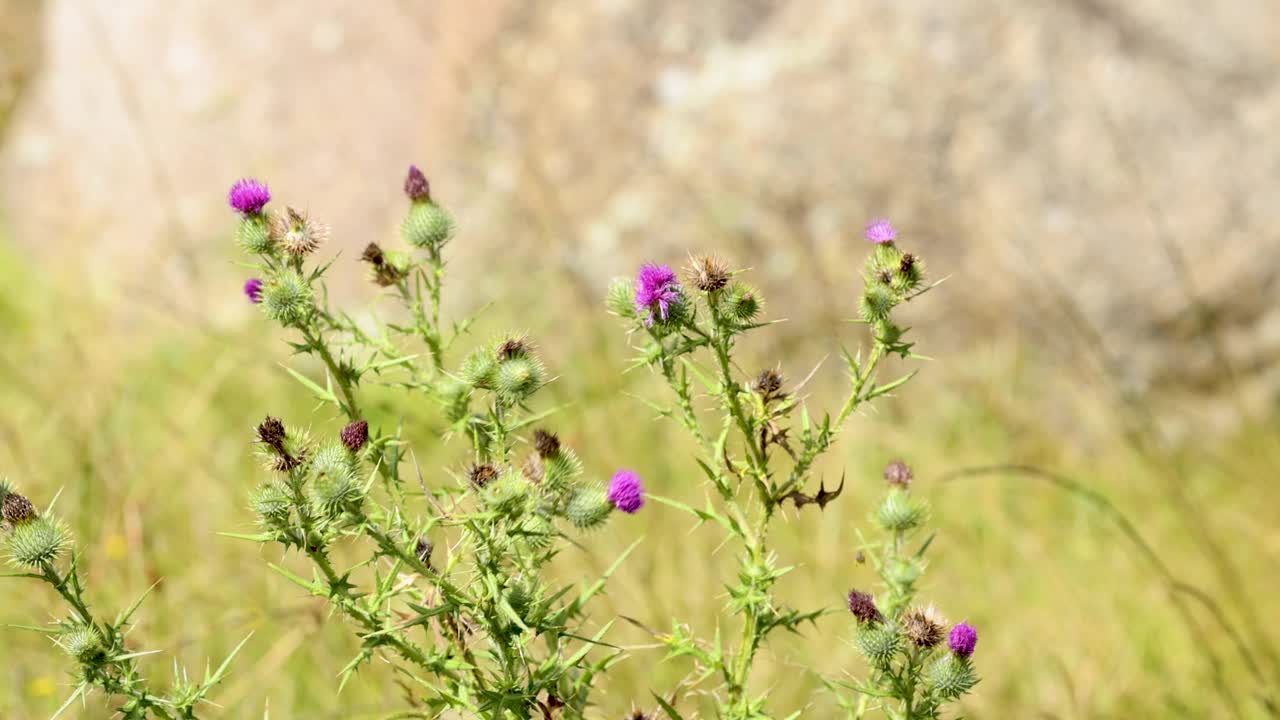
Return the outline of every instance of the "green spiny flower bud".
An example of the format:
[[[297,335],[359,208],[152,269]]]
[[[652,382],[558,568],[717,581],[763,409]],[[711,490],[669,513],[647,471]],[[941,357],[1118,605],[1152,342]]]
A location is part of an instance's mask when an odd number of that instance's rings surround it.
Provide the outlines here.
[[[506,601],[521,619],[527,619],[531,608],[536,600],[535,589],[526,581],[518,579],[512,579],[506,589]]]
[[[84,665],[94,665],[100,663],[105,657],[106,651],[101,635],[95,628],[87,626],[78,626],[63,633],[57,643],[71,656]]]
[[[514,517],[520,515],[527,509],[530,497],[529,493],[530,487],[527,481],[517,472],[508,471],[496,480],[485,486],[482,495],[485,507],[490,510],[500,514]]]
[[[261,213],[244,216],[237,232],[237,241],[244,251],[251,254],[272,254],[275,249],[275,243],[270,231],[270,225],[266,216]]]
[[[313,308],[313,292],[304,277],[295,271],[286,270],[269,279],[262,291],[262,307],[267,317],[286,326],[297,326],[308,318]]]
[[[359,504],[362,499],[362,490],[350,454],[343,445],[331,445],[318,452],[312,463],[312,470],[314,477],[312,488],[312,500],[322,516],[333,519]]]
[[[14,526],[7,542],[11,561],[15,564],[36,567],[55,560],[66,548],[69,543],[69,534],[63,525],[55,519],[47,517],[38,517]]]
[[[859,627],[857,638],[857,646],[872,665],[878,669],[887,669],[897,654],[901,650],[903,643],[901,635],[897,627],[888,621]]]
[[[939,698],[946,700],[953,700],[970,691],[978,682],[970,659],[949,653],[940,657],[930,665],[927,671],[927,682]]]
[[[878,277],[881,271],[886,270],[896,272],[899,268],[903,252],[891,243],[877,244],[867,259],[864,266],[864,275],[868,282]]]
[[[467,417],[470,412],[471,389],[467,383],[451,378],[445,378],[438,385],[436,391],[436,398],[443,405],[445,414],[450,423],[456,423]]]
[[[547,492],[558,493],[570,487],[582,473],[583,466],[581,461],[572,449],[562,446],[556,454],[543,460],[544,477],[543,486]]]
[[[289,524],[291,501],[288,489],[278,481],[271,481],[259,485],[250,495],[250,508],[258,517],[261,524],[266,527],[277,530],[285,528]]]
[[[498,362],[493,353],[487,348],[481,347],[471,351],[464,360],[459,373],[463,381],[472,387],[482,389],[493,389]]]
[[[633,280],[626,278],[616,278],[610,283],[606,297],[606,307],[611,313],[624,318],[633,319],[637,317],[635,305],[635,286]]]
[[[494,383],[495,389],[502,401],[509,405],[516,405],[525,400],[543,385],[544,371],[539,361],[530,357],[517,357],[499,364]]]
[[[600,526],[609,516],[614,506],[609,500],[606,493],[602,488],[595,486],[580,486],[573,489],[565,506],[565,516],[573,525],[581,529],[590,529]]]
[[[891,531],[905,531],[913,529],[921,525],[927,520],[929,512],[927,503],[922,500],[916,500],[906,491],[896,489],[889,492],[876,513],[876,521],[885,529]]]
[[[720,303],[720,312],[731,322],[738,325],[746,325],[755,321],[763,310],[763,298],[759,291],[749,285],[739,282],[735,282],[725,291]]]
[[[453,230],[453,223],[448,213],[442,208],[429,200],[425,199],[413,202],[401,228],[402,236],[408,244],[437,253],[451,237]]]
[[[862,319],[868,322],[882,322],[887,320],[892,310],[899,302],[898,296],[891,288],[878,284],[868,284],[865,288],[861,299],[859,311]]]
[[[532,513],[523,520],[513,534],[523,540],[530,548],[539,549],[546,549],[558,533],[556,526],[550,519],[540,513]]]

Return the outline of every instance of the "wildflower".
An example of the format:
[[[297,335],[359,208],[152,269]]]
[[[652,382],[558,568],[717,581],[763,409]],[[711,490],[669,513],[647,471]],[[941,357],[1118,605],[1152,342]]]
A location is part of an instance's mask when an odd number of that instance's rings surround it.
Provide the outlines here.
[[[902,460],[896,460],[889,464],[884,471],[884,477],[891,486],[897,486],[905,489],[909,487],[913,479],[913,473],[909,466],[905,464]]]
[[[498,477],[498,471],[493,465],[486,463],[474,464],[468,469],[468,480],[475,488],[483,488]]]
[[[2,505],[3,520],[13,525],[19,525],[30,521],[36,518],[38,513],[29,499],[16,493],[10,493],[5,496]]]
[[[283,451],[286,432],[284,425],[280,419],[268,416],[258,425],[256,430],[258,441],[270,447],[279,451]]]
[[[701,255],[690,258],[690,263],[686,270],[686,278],[690,285],[703,292],[709,293],[717,291],[725,287],[728,283],[731,275],[727,267],[722,260],[713,255]]]
[[[370,242],[362,252],[361,259],[376,267],[382,265],[385,261],[385,255],[381,247],[378,244]]]
[[[975,628],[966,622],[961,622],[952,628],[948,640],[949,648],[957,655],[967,658],[971,656],[974,651],[978,637]]]
[[[407,176],[404,182],[404,192],[411,200],[416,202],[422,200],[429,202],[431,201],[429,183],[422,171],[414,165],[410,165]]]
[[[630,470],[619,470],[612,478],[608,492],[608,498],[611,503],[620,510],[629,514],[637,512],[644,504],[644,489],[638,474]]]
[[[751,383],[751,389],[761,397],[765,403],[783,397],[782,388],[785,379],[782,373],[774,369],[767,369],[760,372],[756,379]]]
[[[262,302],[262,295],[263,281],[259,278],[251,278],[245,282],[243,290],[251,303],[258,304]]]
[[[251,178],[243,178],[232,185],[228,194],[228,202],[231,207],[245,216],[258,215],[271,198],[271,194],[267,185]]]
[[[358,452],[364,445],[367,441],[369,436],[367,420],[356,420],[344,427],[340,434],[341,441],[347,448],[353,452]]]
[[[896,232],[888,219],[883,218],[874,220],[867,224],[865,236],[869,241],[879,244],[890,243],[896,239]]]
[[[847,604],[850,611],[860,623],[865,624],[877,623],[883,620],[883,616],[875,604],[874,599],[870,594],[854,589],[849,591],[847,598]]]
[[[644,264],[637,277],[634,301],[637,313],[645,317],[645,326],[652,326],[655,320],[655,310],[658,318],[664,321],[669,319],[672,307],[683,304],[682,289],[673,270],[667,265]]]
[[[560,452],[560,440],[556,434],[538,428],[534,433],[534,446],[539,456],[544,459],[557,454]]]
[[[317,249],[321,243],[328,239],[330,229],[325,225],[290,207],[283,214],[277,213],[273,215],[270,230],[273,240],[284,248],[286,252],[297,257],[309,255]]]
[[[945,627],[945,622],[932,605],[924,609],[915,608],[908,611],[903,617],[903,624],[904,632],[914,645],[925,649],[935,647],[943,638]]]

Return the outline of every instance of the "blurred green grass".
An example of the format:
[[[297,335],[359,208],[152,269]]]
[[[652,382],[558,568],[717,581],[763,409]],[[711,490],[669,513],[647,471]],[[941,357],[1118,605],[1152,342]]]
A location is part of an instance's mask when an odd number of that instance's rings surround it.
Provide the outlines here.
[[[1050,370],[1032,348],[996,341],[926,365],[921,379],[852,424],[822,472],[830,479],[847,470],[849,490],[823,513],[792,514],[773,536],[782,563],[798,565],[779,589],[800,607],[839,606],[847,588],[872,584],[872,570],[854,563],[854,549],[886,461],[901,455],[915,466],[919,488],[933,500],[939,536],[925,593],[954,620],[967,619],[982,631],[977,660],[985,680],[965,708],[965,717],[1263,717],[1259,694],[1280,681],[1274,597],[1280,585],[1280,513],[1272,489],[1279,465],[1275,417],[1249,422],[1229,436],[1162,450],[1110,403],[1104,389]],[[335,698],[336,674],[357,648],[348,629],[265,567],[274,554],[216,534],[250,526],[243,498],[258,476],[248,445],[252,425],[268,412],[329,432],[340,425],[279,368],[289,359],[280,337],[248,309],[217,320],[187,317],[126,289],[112,291],[29,264],[0,242],[0,399],[0,471],[40,503],[62,491],[58,506],[77,536],[96,609],[113,613],[158,581],[131,639],[138,649],[170,651],[195,672],[254,632],[228,683],[216,695],[222,718],[271,717],[377,718],[401,706],[400,691],[385,668],[374,665]],[[639,468],[654,492],[697,501],[703,492],[683,438],[628,395],[662,392],[644,372],[622,374],[628,355],[622,334],[598,308],[574,308],[547,295],[548,277],[509,289],[477,335],[512,321],[532,332],[559,378],[546,402],[570,404],[551,423],[600,475],[622,465]],[[717,549],[718,535],[665,507],[653,505],[593,536],[587,548],[563,555],[560,571],[565,580],[602,571],[636,536],[644,541],[615,578],[595,620],[601,624],[622,613],[661,630],[676,617],[711,635],[733,556]],[[860,671],[845,615],[835,614],[801,636],[777,638],[757,679],[775,710],[809,708],[808,718],[835,716],[814,675]],[[46,638],[5,627],[0,718],[46,718],[69,688],[68,665]],[[652,707],[649,690],[668,691],[686,666],[664,662],[641,630],[621,621],[609,638],[636,649],[602,690],[599,718],[617,718],[634,705]],[[380,421],[403,419],[430,484],[450,481],[441,469],[459,466],[461,448],[438,442],[430,402],[378,396]],[[58,606],[47,589],[7,579],[0,586],[0,623],[46,622]],[[957,469],[1002,463],[1043,467],[1102,495],[1117,514],[1081,495],[1025,474],[949,478]],[[774,365],[777,353],[815,362],[838,341],[857,342],[847,328],[820,328],[788,348],[748,346],[761,365]],[[834,403],[839,369],[828,363],[812,386],[811,404],[820,411]],[[1185,589],[1171,583],[1116,521],[1131,526]],[[162,660],[142,664],[151,677],[166,683],[174,671]],[[108,718],[101,696],[70,717]],[[557,308],[512,318],[500,308]],[[795,378],[809,370],[799,361],[784,368]],[[1063,430],[1063,415],[1080,427]],[[1195,599],[1201,590],[1217,607]]]

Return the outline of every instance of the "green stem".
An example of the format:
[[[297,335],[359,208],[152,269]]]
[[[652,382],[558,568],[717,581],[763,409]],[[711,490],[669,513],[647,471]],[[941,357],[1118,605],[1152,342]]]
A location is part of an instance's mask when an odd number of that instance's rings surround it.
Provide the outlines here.
[[[851,392],[840,412],[835,423],[837,428],[842,425],[847,418],[858,406],[861,402],[861,394],[865,385],[871,377],[884,354],[884,345],[877,339],[874,343],[872,353],[865,368],[855,378]]]

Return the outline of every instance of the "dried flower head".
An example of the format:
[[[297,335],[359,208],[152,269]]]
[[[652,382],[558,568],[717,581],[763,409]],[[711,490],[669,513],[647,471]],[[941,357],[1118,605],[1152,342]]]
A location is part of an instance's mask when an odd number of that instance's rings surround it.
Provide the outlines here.
[[[896,460],[887,465],[884,471],[884,477],[890,485],[905,488],[909,488],[913,479],[913,473],[909,466],[901,460]]]
[[[910,253],[904,253],[901,258],[899,264],[899,271],[904,274],[911,273],[916,266],[917,262],[916,256]]]
[[[556,434],[542,429],[538,429],[534,431],[534,446],[539,456],[543,458],[547,458],[559,454],[561,447],[560,440]]]
[[[877,275],[877,279],[884,284],[891,284],[894,278],[894,273],[887,269],[881,269]]]
[[[271,220],[271,234],[274,241],[290,254],[299,257],[308,255],[316,250],[329,237],[329,228],[324,224],[310,218],[306,215],[289,206],[284,213],[274,213]]]
[[[785,396],[782,390],[785,379],[781,372],[775,369],[766,369],[761,371],[751,385],[752,391],[761,396],[763,400],[767,403]]]
[[[425,537],[420,537],[417,541],[415,547],[415,556],[425,565],[431,568],[431,557],[434,549],[434,545],[430,540]]]
[[[896,232],[888,219],[883,218],[874,220],[867,224],[865,236],[868,240],[874,243],[880,244],[893,242],[896,238]]]
[[[479,488],[483,488],[497,478],[499,473],[496,467],[488,463],[481,463],[479,464],[473,464],[468,470],[468,479],[472,486]]]
[[[731,275],[727,266],[721,259],[713,255],[700,255],[691,257],[690,262],[685,271],[685,276],[688,284],[703,292],[709,293],[717,291],[725,287],[729,282]]]
[[[945,633],[946,622],[932,605],[924,609],[914,608],[908,611],[903,617],[903,630],[910,641],[919,648],[933,648],[941,642]]]
[[[618,509],[629,514],[637,512],[644,504],[644,496],[645,492],[639,476],[636,472],[624,469],[617,472],[612,478],[608,491],[608,499]]]
[[[637,314],[644,318],[646,326],[652,326],[657,319],[664,321],[669,319],[673,307],[684,304],[682,289],[673,270],[667,265],[644,264],[637,277],[634,300]]]
[[[546,476],[546,470],[542,456],[535,454],[531,454],[527,459],[522,469],[522,473],[527,480],[532,484],[536,485],[542,483]]]
[[[531,347],[529,343],[525,337],[511,337],[499,344],[496,350],[496,354],[499,361],[506,361],[524,357],[529,354]]]
[[[362,419],[351,422],[343,428],[340,434],[341,441],[347,448],[353,452],[358,452],[368,440],[369,434],[367,421]]]
[[[431,201],[429,183],[427,179],[420,169],[415,165],[410,165],[404,184],[404,191],[411,201]]]
[[[284,447],[284,442],[287,436],[285,427],[283,423],[280,419],[268,416],[256,427],[256,432],[258,441],[266,445],[279,451],[283,451]]]
[[[16,493],[10,493],[4,497],[2,504],[2,514],[4,521],[13,525],[20,525],[35,519],[38,514],[34,506],[28,498]]]
[[[883,616],[875,604],[874,599],[870,594],[854,589],[849,591],[847,598],[847,604],[850,611],[861,624],[879,623],[883,620]]]
[[[365,248],[361,256],[361,260],[375,266],[382,265],[385,261],[385,255],[381,247],[376,243],[371,242]]]
[[[259,278],[251,278],[244,283],[243,291],[251,303],[258,304],[262,302],[262,295],[263,281]]]
[[[961,622],[952,628],[948,640],[949,648],[957,655],[967,658],[971,656],[975,649],[978,638],[975,628],[966,622]]]
[[[259,214],[272,197],[267,185],[251,178],[244,178],[235,182],[230,189],[228,195],[229,206],[246,216]]]

